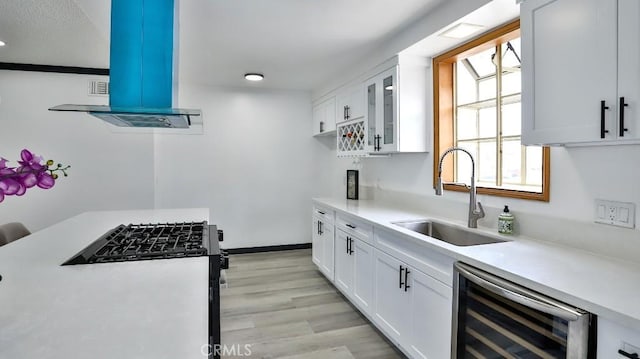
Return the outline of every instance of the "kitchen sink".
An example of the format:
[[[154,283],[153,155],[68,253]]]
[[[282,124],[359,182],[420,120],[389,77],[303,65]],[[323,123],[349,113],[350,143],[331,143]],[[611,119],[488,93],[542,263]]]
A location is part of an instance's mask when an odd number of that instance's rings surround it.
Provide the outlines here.
[[[481,234],[458,226],[425,220],[420,220],[416,221],[411,221],[393,222],[391,223],[418,233],[458,246],[470,246],[506,242],[504,240]]]

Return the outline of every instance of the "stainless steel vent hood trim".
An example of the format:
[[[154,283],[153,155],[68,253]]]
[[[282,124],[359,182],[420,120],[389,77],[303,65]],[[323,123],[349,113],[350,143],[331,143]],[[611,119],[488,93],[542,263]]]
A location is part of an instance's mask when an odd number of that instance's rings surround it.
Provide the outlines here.
[[[81,105],[65,104],[50,108],[49,110],[54,111],[86,112],[113,125],[120,127],[140,127],[163,128],[188,128],[192,123],[192,116],[200,116],[202,111],[195,109],[188,109],[164,108],[160,109],[152,108],[120,108],[108,106],[94,105]]]

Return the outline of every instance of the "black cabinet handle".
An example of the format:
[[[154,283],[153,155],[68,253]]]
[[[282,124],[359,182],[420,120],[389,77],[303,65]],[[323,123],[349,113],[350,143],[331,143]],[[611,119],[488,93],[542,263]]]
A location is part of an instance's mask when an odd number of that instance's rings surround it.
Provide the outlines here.
[[[349,251],[349,247],[350,239],[347,235],[346,240],[346,252],[348,255]]]
[[[618,349],[618,354],[619,354],[625,357],[635,359],[640,359],[639,355],[636,353],[629,353],[621,349],[619,351]]]
[[[357,227],[355,226],[350,224],[346,224],[346,226],[352,229],[355,229]]]
[[[399,268],[400,268],[399,273],[399,288],[402,289],[404,283],[402,282],[402,278],[404,269],[402,265],[400,265]]]
[[[320,121],[319,126],[319,131],[320,133],[324,132],[324,122],[322,121]]]
[[[381,136],[379,135],[375,135],[374,138],[374,151],[380,151],[380,140]]]
[[[350,119],[350,106],[347,105],[346,108],[346,118],[347,120]]]
[[[605,129],[605,110],[608,110],[609,108],[606,104],[604,100],[602,100],[601,103],[600,109],[601,119],[601,123],[600,135],[601,139],[605,139],[605,133],[609,133],[609,131]]]
[[[624,132],[628,131],[628,130],[625,126],[624,115],[625,111],[625,107],[627,107],[630,105],[627,103],[625,103],[625,99],[624,97],[620,97],[619,106],[619,135],[620,137],[624,137]]]
[[[352,255],[354,253],[353,248],[353,239],[351,238],[349,238],[349,255]]]
[[[318,230],[320,235],[324,234],[323,233],[323,228],[322,230],[323,223],[320,221],[318,221]]]
[[[322,215],[325,215],[326,213],[322,211],[320,211],[318,210],[317,212]]]
[[[409,291],[407,290],[412,286],[408,285],[408,276],[410,272],[408,268],[405,268],[405,272],[404,287],[405,292]]]

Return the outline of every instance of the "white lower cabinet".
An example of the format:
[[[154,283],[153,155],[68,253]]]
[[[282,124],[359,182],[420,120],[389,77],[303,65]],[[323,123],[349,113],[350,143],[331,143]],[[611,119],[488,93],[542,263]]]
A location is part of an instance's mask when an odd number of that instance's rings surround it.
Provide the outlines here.
[[[354,269],[354,265],[353,254],[350,247],[352,239],[346,233],[339,229],[335,233],[335,286],[339,288],[344,294],[353,293]]]
[[[452,288],[415,269],[409,276],[411,302],[409,308],[411,325],[408,349],[414,358],[424,358],[433,359],[450,357],[452,310]]]
[[[616,322],[600,316],[597,324],[597,358],[626,358],[618,353],[618,350],[622,350],[631,355],[635,354],[640,355],[640,331],[636,328],[632,328],[621,325]]]
[[[375,250],[375,275],[376,279],[374,319],[379,328],[384,332],[413,358],[420,358],[437,359],[450,357],[452,298],[452,288],[427,275],[399,260],[379,250]]]
[[[410,314],[408,310],[410,302],[410,297],[403,287],[402,283],[404,274],[401,270],[404,263],[378,250],[375,250],[375,274],[376,281],[374,319],[379,328],[384,332],[395,342],[400,345],[404,342],[408,342],[408,334]]]
[[[316,266],[320,267],[324,256],[322,246],[322,238],[320,235],[320,228],[321,224],[319,224],[320,220],[314,217],[312,219],[312,261]]]
[[[314,216],[312,226],[312,260],[317,265],[320,270],[330,281],[334,282],[334,224]]]
[[[373,247],[359,239],[337,228],[335,236],[335,286],[357,306],[366,314],[370,314],[373,300],[373,293],[374,279],[372,275],[373,263]]]
[[[358,239],[353,242],[354,254],[354,270],[353,293],[353,298],[357,306],[366,313],[370,314],[373,308],[374,292],[374,278],[372,274],[374,271],[374,248],[370,245]]]
[[[414,246],[410,240],[368,222],[358,217],[316,206],[314,210],[312,228],[312,259],[324,275],[377,327],[410,358],[429,359],[441,359],[450,357],[452,310],[452,289],[451,284],[453,259],[432,251],[422,246]]]

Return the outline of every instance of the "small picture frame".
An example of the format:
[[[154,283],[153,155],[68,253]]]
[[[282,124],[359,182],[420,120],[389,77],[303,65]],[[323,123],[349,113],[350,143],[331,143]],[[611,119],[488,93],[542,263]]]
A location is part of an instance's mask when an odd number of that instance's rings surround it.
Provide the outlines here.
[[[347,182],[346,189],[347,199],[356,200],[359,198],[359,174],[358,170],[347,170]]]

